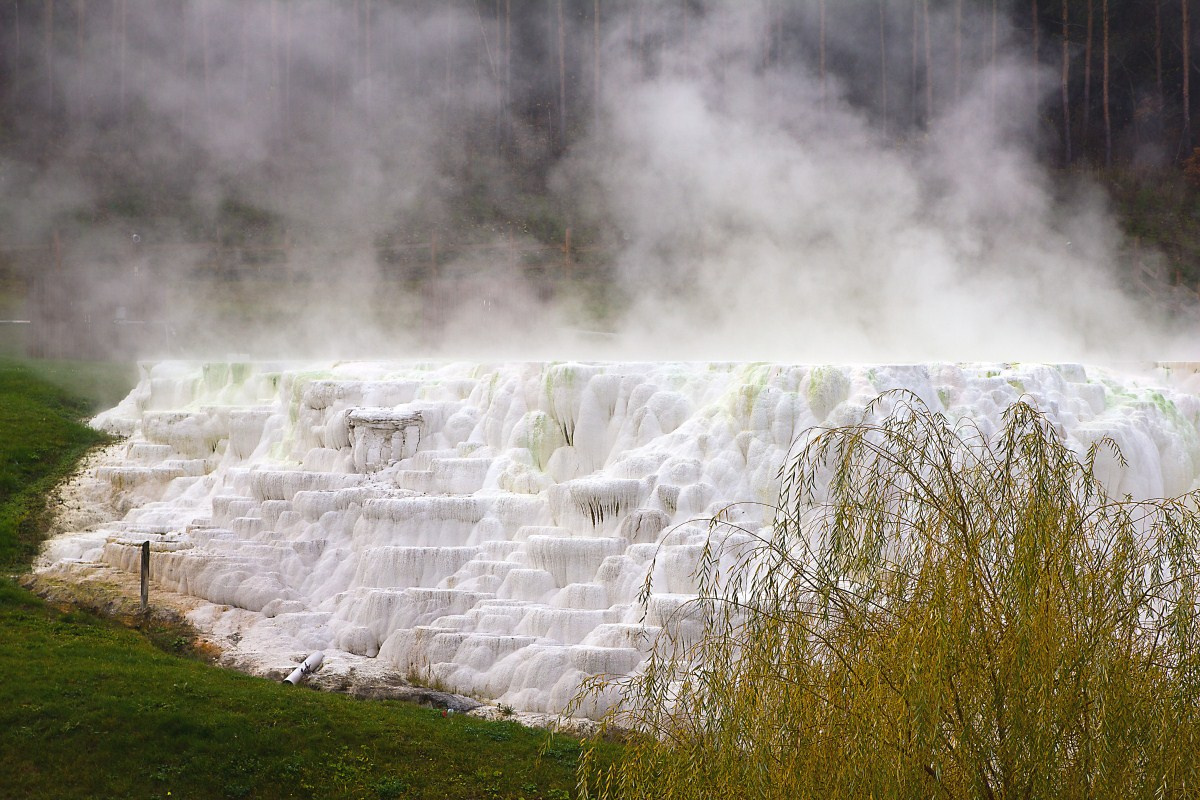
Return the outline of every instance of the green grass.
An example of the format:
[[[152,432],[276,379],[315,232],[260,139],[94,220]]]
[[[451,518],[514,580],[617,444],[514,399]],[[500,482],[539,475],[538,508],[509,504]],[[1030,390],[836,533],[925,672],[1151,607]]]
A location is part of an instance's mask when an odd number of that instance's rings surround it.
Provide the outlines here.
[[[547,735],[512,723],[491,723],[392,701],[359,701],[228,672],[162,652],[130,630],[78,611],[56,611],[9,583],[0,583],[0,630],[7,645],[0,649],[0,669],[8,678],[0,684],[0,775],[10,797],[202,797],[255,797],[555,798],[571,796],[579,744],[557,737],[539,758]]]
[[[79,458],[90,448],[105,439],[102,435],[79,423],[78,419],[90,410],[93,402],[65,392],[58,386],[39,376],[34,368],[24,363],[0,360],[0,571],[18,570],[27,565],[35,554],[40,539],[47,491],[67,474]],[[66,379],[69,371],[60,366],[46,368],[58,371]]]
[[[323,796],[333,798],[572,798],[581,744],[506,722],[492,723],[393,701],[361,701],[236,674],[167,651],[188,649],[176,633],[151,630],[159,646],[137,630],[77,610],[52,607],[6,578],[0,580],[0,796],[8,798],[271,798]],[[121,369],[0,361],[0,465],[7,489],[0,497],[0,553],[10,570],[26,567],[44,518],[44,494],[99,437],[74,421],[98,402],[65,394],[64,385],[105,392],[119,385]]]
[[[138,376],[137,364],[118,362],[100,362],[65,360],[20,361],[20,366],[27,368],[38,380],[56,389],[63,402],[90,415],[117,405],[130,391],[136,383]]]

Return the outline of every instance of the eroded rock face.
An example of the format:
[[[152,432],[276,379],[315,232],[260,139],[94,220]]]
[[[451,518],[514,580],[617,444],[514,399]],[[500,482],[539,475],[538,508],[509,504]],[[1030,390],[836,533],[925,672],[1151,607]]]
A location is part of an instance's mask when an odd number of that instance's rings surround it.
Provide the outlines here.
[[[1112,491],[1144,498],[1195,489],[1200,468],[1200,399],[1163,372],[1138,378],[1075,365],[806,366],[777,364],[503,364],[345,363],[331,365],[165,363],[145,367],[141,384],[119,407],[97,417],[95,426],[129,437],[80,478],[76,488],[110,511],[90,531],[71,531],[47,543],[42,567],[64,575],[91,563],[136,575],[140,542],[149,539],[155,586],[195,599],[188,618],[236,650],[229,659],[270,670],[320,648],[331,674],[376,670],[529,711],[559,713],[588,675],[635,671],[656,637],[697,590],[693,574],[714,514],[722,513],[751,533],[770,524],[781,468],[797,435],[811,426],[852,423],[880,392],[903,387],[952,419],[971,418],[985,434],[997,429],[1002,410],[1024,395],[1050,413],[1069,443],[1081,451],[1103,435],[1115,439],[1130,466],[1103,459],[1098,469]],[[654,591],[643,608],[638,592],[651,568]],[[583,711],[601,713],[604,701]]]

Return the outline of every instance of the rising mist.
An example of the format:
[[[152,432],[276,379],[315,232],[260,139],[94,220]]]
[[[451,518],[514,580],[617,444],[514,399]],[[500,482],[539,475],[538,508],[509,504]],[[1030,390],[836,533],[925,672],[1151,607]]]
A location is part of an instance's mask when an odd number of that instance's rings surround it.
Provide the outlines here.
[[[1119,263],[1128,249],[1099,189],[1080,178],[1048,173],[1037,113],[1054,82],[1032,71],[1011,30],[966,7],[962,20],[934,4],[920,60],[909,52],[907,7],[891,4],[651,3],[296,2],[95,0],[71,5],[16,2],[3,12],[8,131],[0,143],[0,229],[5,245],[59,243],[60,272],[10,258],[27,291],[26,312],[53,306],[64,331],[74,319],[153,322],[151,327],[119,327],[120,345],[141,355],[431,356],[864,361],[1186,358],[1196,312],[1164,309],[1125,290]],[[555,252],[567,228],[575,232],[578,256],[569,264]],[[232,270],[214,252],[239,254]]]

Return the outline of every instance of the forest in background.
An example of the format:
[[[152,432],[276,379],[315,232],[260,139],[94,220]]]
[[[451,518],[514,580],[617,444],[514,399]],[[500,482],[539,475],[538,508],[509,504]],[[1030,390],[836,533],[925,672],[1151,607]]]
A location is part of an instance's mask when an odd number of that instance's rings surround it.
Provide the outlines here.
[[[128,254],[129,243],[213,243],[220,248],[287,247],[415,248],[434,265],[446,243],[531,242],[597,267],[629,237],[615,214],[595,209],[588,183],[603,167],[603,142],[646,81],[699,84],[705,102],[753,122],[777,104],[783,130],[828,122],[834,139],[847,116],[871,131],[875,148],[915,154],[949,118],[964,137],[987,135],[1016,142],[1048,172],[1053,194],[1070,194],[1083,178],[1105,185],[1130,242],[1122,257],[1141,269],[1155,251],[1151,272],[1171,284],[1198,282],[1200,159],[1194,155],[1195,0],[441,0],[8,0],[0,4],[0,242],[12,268],[14,247],[60,247]],[[746,91],[746,74],[766,88]]]
[[[446,136],[432,153],[468,204],[481,177],[473,162],[504,170],[522,188],[539,192],[557,159],[599,122],[605,102],[620,105],[620,83],[607,80],[617,57],[648,73],[663,69],[668,47],[684,60],[696,48],[694,70],[719,69],[721,59],[745,58],[745,53],[720,53],[720,42],[688,40],[704,17],[720,9],[754,16],[760,29],[759,69],[804,70],[821,87],[814,115],[835,98],[868,115],[891,141],[901,144],[977,87],[979,74],[1026,62],[1027,93],[1037,98],[1029,134],[1041,157],[1052,166],[1167,168],[1184,163],[1193,150],[1194,0],[758,0],[748,3],[653,0],[308,0],[11,0],[0,5],[4,57],[0,64],[0,153],[8,172],[17,164],[47,169],[67,161],[98,178],[97,214],[135,214],[191,206],[198,170],[214,166],[174,137],[182,130],[200,131],[211,141],[238,111],[255,121],[255,159],[267,174],[338,166],[329,129],[343,125],[405,145],[404,130],[387,130],[398,105],[419,105]],[[989,113],[1008,116],[1012,109],[996,107],[994,90]],[[471,211],[503,215],[502,203]],[[180,146],[173,158],[162,159],[163,146]]]

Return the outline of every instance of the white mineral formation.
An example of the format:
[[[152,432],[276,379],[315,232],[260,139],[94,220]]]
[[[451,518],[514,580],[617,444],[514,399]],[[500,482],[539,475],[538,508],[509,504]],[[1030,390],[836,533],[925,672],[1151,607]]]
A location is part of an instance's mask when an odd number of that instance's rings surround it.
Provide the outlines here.
[[[97,417],[94,426],[125,437],[89,482],[123,518],[49,542],[41,567],[67,576],[97,562],[137,574],[140,542],[150,539],[154,585],[197,599],[190,617],[201,629],[224,636],[246,664],[294,667],[307,652],[324,651],[327,673],[349,665],[412,678],[526,711],[560,712],[587,676],[635,671],[664,622],[696,591],[694,568],[714,514],[738,502],[730,518],[750,530],[769,525],[781,468],[797,435],[811,426],[856,422],[866,404],[886,390],[906,388],[952,419],[971,418],[985,433],[996,430],[1004,408],[1024,396],[1049,413],[1071,446],[1081,451],[1103,435],[1115,439],[1129,465],[1102,456],[1098,470],[1112,492],[1142,497],[1173,495],[1196,488],[1200,469],[1200,377],[1186,364],[1131,374],[1075,365],[808,366],[730,363],[344,363],[319,365],[162,363],[144,367],[141,383],[120,406]],[[638,591],[651,568],[654,591],[643,608]]]

